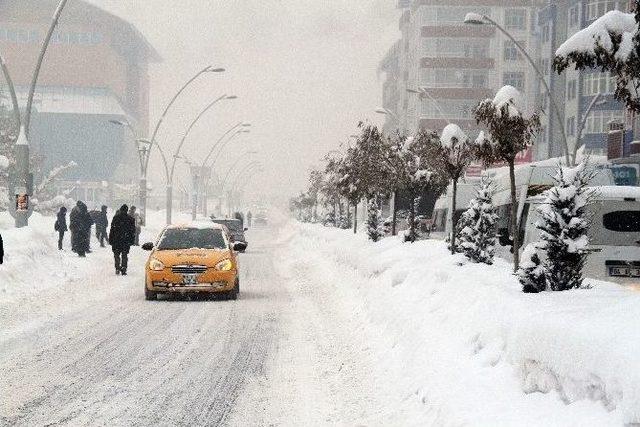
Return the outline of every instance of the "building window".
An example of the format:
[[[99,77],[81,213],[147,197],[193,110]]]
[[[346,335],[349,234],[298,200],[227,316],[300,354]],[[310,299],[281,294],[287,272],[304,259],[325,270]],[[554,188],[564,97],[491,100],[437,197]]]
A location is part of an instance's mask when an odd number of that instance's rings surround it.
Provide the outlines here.
[[[569,117],[567,119],[565,132],[566,132],[568,136],[574,136],[576,131],[575,126],[575,117]]]
[[[548,43],[550,40],[550,25],[548,24],[546,24],[542,26],[541,31],[541,41],[544,45],[544,43]]]
[[[610,94],[614,92],[616,87],[615,78],[608,72],[603,73],[601,72],[595,72],[593,73],[583,74],[583,96],[594,96],[598,94]]]
[[[624,117],[622,110],[593,110],[589,115],[586,120],[585,131],[587,133],[608,133],[608,123],[613,120],[623,121]]]
[[[570,7],[568,11],[568,20],[569,26],[570,28],[574,28],[579,26],[579,9],[578,5],[573,5],[575,6]]]
[[[421,85],[426,87],[443,88],[486,88],[488,79],[488,70],[475,70],[469,69],[465,70],[451,69],[421,69]]]
[[[596,19],[600,17],[609,11],[616,9],[620,9],[622,10],[625,6],[625,0],[591,0],[585,5],[586,19],[587,21],[591,21]]]
[[[511,41],[504,41],[504,61],[515,61],[522,60],[522,56],[519,50],[516,46],[516,44]],[[523,42],[517,42],[524,48],[526,48]]]
[[[489,56],[490,40],[483,38],[460,38],[447,37],[438,39],[428,38],[423,38],[423,52],[426,57],[435,57],[480,58],[485,58]]]
[[[526,9],[505,9],[505,28],[512,30],[526,30]]]
[[[550,75],[549,74],[550,66],[550,60],[547,58],[545,58],[541,60],[540,65],[542,73],[546,76]]]
[[[567,100],[572,100],[576,98],[577,94],[577,84],[575,79],[573,80],[568,81],[566,95],[567,93]]]
[[[505,72],[503,75],[503,85],[508,85],[512,86],[520,91],[524,90],[524,72]]]

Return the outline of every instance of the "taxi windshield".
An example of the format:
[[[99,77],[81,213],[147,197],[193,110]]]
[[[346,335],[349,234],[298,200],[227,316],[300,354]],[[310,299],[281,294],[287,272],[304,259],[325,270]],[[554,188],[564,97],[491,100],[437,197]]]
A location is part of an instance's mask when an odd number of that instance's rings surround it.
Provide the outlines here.
[[[226,241],[221,230],[217,229],[180,228],[179,228],[170,228],[165,231],[162,236],[158,245],[158,250],[175,250],[195,248],[204,249],[215,249],[222,250],[228,248]]]

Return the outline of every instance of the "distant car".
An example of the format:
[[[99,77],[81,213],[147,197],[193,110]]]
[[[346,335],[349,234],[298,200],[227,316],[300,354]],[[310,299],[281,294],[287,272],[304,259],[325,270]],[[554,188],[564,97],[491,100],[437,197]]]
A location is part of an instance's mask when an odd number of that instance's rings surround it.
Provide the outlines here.
[[[169,225],[161,233],[156,244],[146,242],[141,248],[151,252],[146,265],[145,296],[146,300],[155,300],[159,294],[179,293],[184,294],[218,294],[230,299],[237,299],[240,289],[238,266],[236,251],[244,250],[247,246],[241,242],[232,242],[231,238],[223,226],[216,224]]]
[[[244,252],[248,246],[248,243],[244,232],[248,230],[243,226],[243,222],[238,219],[212,219],[212,223],[221,225],[227,228],[229,232],[232,242],[241,242],[245,244],[245,249],[239,252]]]

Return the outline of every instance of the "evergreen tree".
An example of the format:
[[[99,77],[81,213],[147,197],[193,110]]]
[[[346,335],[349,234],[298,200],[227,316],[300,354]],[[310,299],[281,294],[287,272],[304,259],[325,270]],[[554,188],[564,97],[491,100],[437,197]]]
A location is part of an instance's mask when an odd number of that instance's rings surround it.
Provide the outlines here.
[[[593,177],[593,172],[587,171],[587,161],[574,168],[562,168],[560,165],[554,178],[555,186],[545,192],[545,201],[538,211],[542,215],[535,227],[540,231],[540,241],[534,246],[529,245],[527,254],[529,261],[518,273],[525,292],[548,290],[559,291],[581,288],[583,280],[582,272],[587,256],[584,251],[589,243],[587,232],[589,225],[586,210],[592,196],[593,191],[586,186]]]
[[[367,232],[369,239],[375,242],[382,238],[383,234],[381,226],[381,212],[379,206],[377,197],[372,197],[374,198],[369,199],[367,209]]]
[[[538,252],[537,244],[533,243],[527,246],[523,252],[522,257],[523,261],[517,273],[520,282],[523,288],[523,292],[528,293],[538,293],[546,290],[547,280],[544,268]]]
[[[478,263],[492,264],[494,256],[496,243],[496,224],[498,217],[492,198],[494,189],[490,180],[483,178],[480,186],[477,191],[477,195],[470,203],[468,210],[464,212],[460,222],[462,226],[459,232],[460,242],[459,247],[464,254],[471,260]]]

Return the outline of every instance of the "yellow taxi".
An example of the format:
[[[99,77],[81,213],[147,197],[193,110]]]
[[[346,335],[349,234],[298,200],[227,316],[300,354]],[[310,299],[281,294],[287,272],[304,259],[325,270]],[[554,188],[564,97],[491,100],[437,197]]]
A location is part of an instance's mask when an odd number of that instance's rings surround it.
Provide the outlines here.
[[[170,293],[220,295],[229,299],[237,299],[240,290],[237,253],[247,248],[243,242],[233,242],[224,226],[210,223],[195,224],[171,225],[166,227],[159,236],[156,243],[145,243],[141,248],[151,252],[146,265],[145,294],[146,300],[155,300],[159,294],[166,294]]]

